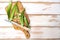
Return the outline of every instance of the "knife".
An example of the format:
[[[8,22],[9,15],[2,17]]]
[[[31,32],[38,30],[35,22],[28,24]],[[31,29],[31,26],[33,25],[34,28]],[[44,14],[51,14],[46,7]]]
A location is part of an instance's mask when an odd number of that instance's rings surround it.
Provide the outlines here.
[[[23,26],[18,24],[18,23],[8,20],[4,20],[11,23],[18,26],[15,27],[20,27],[28,31],[30,31],[30,29],[24,26],[23,28]]]

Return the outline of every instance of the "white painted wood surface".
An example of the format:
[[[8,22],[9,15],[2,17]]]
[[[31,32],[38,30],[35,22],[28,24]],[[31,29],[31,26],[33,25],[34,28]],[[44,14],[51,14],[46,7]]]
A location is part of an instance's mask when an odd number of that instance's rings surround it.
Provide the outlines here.
[[[32,28],[31,31],[30,30],[31,38],[30,39],[32,39],[32,38],[50,38],[51,40],[52,38],[60,38],[60,15],[59,14],[60,14],[60,0],[28,0],[26,1],[26,0],[20,0],[21,2],[23,2],[22,4],[23,4],[24,7],[25,7],[27,14],[36,14],[37,16],[29,16],[31,22],[30,24],[32,27],[31,27]],[[4,38],[4,39],[7,39],[7,38],[25,38],[24,34],[23,34],[23,32],[21,32],[20,30],[18,31],[18,30],[14,30],[11,23],[10,22],[5,21],[6,19],[9,19],[7,18],[6,11],[5,11],[5,7],[8,5],[8,2],[10,2],[11,0],[0,0],[0,39],[3,39]],[[39,3],[32,3],[32,2],[39,2]],[[45,14],[45,15],[40,15],[40,14]],[[12,1],[16,1],[16,0],[12,0]],[[46,2],[45,4],[44,2]],[[39,14],[38,16],[37,14]],[[47,14],[49,14],[48,16]],[[56,14],[58,14],[57,16]],[[52,14],[50,15],[50,14]],[[53,27],[53,26],[55,26]],[[30,3],[31,2],[31,3]],[[50,27],[49,27],[50,26]],[[59,27],[58,26],[59,26]],[[21,35],[22,34],[22,35]]]
[[[31,37],[30,38],[60,38],[60,28],[47,28],[47,27],[41,27],[41,28],[37,27],[35,28],[35,27],[32,27],[31,31],[30,31]],[[25,38],[24,33],[22,31],[19,30],[19,31],[18,30],[15,30],[13,28],[0,28],[0,39],[2,39],[3,38],[6,39],[6,38]],[[37,30],[36,28],[38,28]],[[38,30],[39,29],[39,30]]]
[[[60,14],[60,4],[46,4],[34,3],[22,3],[24,7],[26,10],[27,14]],[[0,11],[1,13],[0,14],[6,14],[5,7],[10,3],[0,3]],[[3,4],[3,5],[2,6],[2,4]],[[4,12],[3,13],[3,11],[4,11]]]
[[[60,2],[60,0],[13,0],[11,1],[16,1],[27,2]],[[0,0],[2,2],[8,2],[12,0],[10,0]]]
[[[54,15],[45,16],[47,15],[41,15],[39,16],[29,16],[30,22],[30,26],[60,26],[60,15],[55,15],[57,16],[53,17]],[[7,16],[8,15],[0,15],[0,26],[11,26],[13,25],[11,23],[6,21],[8,19]],[[5,25],[3,25],[3,24],[4,24]]]

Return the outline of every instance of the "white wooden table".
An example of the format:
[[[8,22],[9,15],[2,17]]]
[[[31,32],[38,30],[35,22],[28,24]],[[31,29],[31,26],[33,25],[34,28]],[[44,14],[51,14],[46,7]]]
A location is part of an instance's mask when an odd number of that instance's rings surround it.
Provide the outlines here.
[[[31,23],[30,22],[31,29],[30,33],[31,35],[30,39],[26,39],[22,31],[18,30],[16,30],[13,28],[11,23],[4,21],[7,19],[6,10],[5,12],[5,7],[8,5],[9,1],[11,1],[11,0],[1,0],[3,1],[0,0],[0,40],[60,40],[60,0],[26,0],[28,1],[24,0],[19,0],[21,1],[23,5],[26,10],[26,11],[29,16]],[[16,1],[17,0],[12,0],[12,1]]]

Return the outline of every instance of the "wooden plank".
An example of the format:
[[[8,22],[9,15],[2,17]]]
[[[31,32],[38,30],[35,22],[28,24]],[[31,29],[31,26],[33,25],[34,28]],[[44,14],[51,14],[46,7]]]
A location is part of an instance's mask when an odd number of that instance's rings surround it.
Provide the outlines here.
[[[46,39],[37,38],[33,38],[28,40],[60,40],[60,38],[56,38],[48,39],[50,38]],[[11,38],[13,39],[8,38],[6,39],[0,39],[1,40],[26,40],[28,39],[18,38]]]
[[[35,26],[46,27],[50,27],[48,26],[53,27],[60,27],[60,15],[39,15],[33,14],[35,15],[29,15],[30,22],[30,26]],[[13,25],[11,23],[6,21],[7,18],[8,20],[7,15],[0,15],[0,26],[11,26]],[[37,21],[37,19],[38,19],[38,20]],[[4,24],[5,25],[3,25],[3,24]]]
[[[24,7],[26,9],[27,14],[60,14],[60,4],[35,4],[35,3],[22,3]],[[6,14],[5,7],[8,5],[8,3],[0,3],[0,14]],[[2,4],[4,4],[2,5]],[[3,6],[3,5],[5,5]]]
[[[24,0],[13,0],[11,1],[16,1],[27,2],[60,2],[59,0],[26,0],[28,1]],[[2,2],[8,2],[12,0],[10,0],[0,0]]]
[[[55,38],[53,39],[58,38],[60,38],[60,33],[59,35],[60,31],[60,28],[51,28],[43,27],[39,28],[41,27],[37,28],[39,27],[33,28],[32,26],[32,29],[30,31],[31,36],[30,39],[35,38],[48,39],[49,38],[50,39]],[[13,29],[14,28],[0,28],[0,39],[5,38],[3,39],[11,38],[9,39],[16,38],[21,38],[25,39],[25,37],[22,31]],[[22,34],[22,35],[21,36],[21,34]]]
[[[21,2],[24,3],[30,3],[41,4],[60,4],[60,2]],[[10,3],[8,2],[1,1],[3,2],[1,2],[0,0],[0,3]],[[15,3],[15,2],[14,1],[14,3]]]
[[[52,13],[48,13],[44,14],[40,13],[34,13],[36,14],[33,13],[29,14],[31,13],[26,13],[30,16],[41,16],[43,15],[47,16],[52,15],[53,16],[60,15],[60,13],[55,13],[57,14]],[[0,15],[8,15],[4,13],[3,14],[1,13]]]

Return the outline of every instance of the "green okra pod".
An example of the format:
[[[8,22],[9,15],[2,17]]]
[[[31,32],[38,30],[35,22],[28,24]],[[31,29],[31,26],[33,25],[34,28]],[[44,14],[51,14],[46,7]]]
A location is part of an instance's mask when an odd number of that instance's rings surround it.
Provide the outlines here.
[[[24,9],[21,13],[20,20],[21,25],[24,26],[24,14],[25,10]]]
[[[29,27],[30,29],[29,23],[26,17],[24,15],[24,21],[28,29]]]
[[[10,2],[10,3],[6,9],[8,17],[9,20],[10,17],[10,11],[12,6],[12,2]]]
[[[11,13],[10,14],[10,19],[9,20],[11,21],[13,19],[16,8],[16,4],[15,4],[12,9]]]

